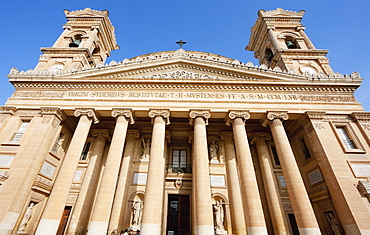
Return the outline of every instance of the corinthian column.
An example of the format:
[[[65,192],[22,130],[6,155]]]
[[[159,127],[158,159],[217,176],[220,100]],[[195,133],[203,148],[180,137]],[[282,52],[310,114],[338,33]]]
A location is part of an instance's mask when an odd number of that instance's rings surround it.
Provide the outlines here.
[[[279,190],[276,185],[274,181],[275,177],[273,169],[273,165],[271,159],[270,154],[266,140],[271,140],[271,136],[266,133],[254,133],[252,144],[255,144],[257,149],[259,161],[260,163],[264,185],[267,196],[268,205],[271,216],[274,229],[274,234],[279,234],[281,235],[286,234],[290,234],[290,230],[285,217],[284,210],[279,194]]]
[[[170,114],[169,110],[161,110],[153,109],[155,110],[150,110],[149,115],[152,119],[153,127],[150,154],[150,159],[147,179],[145,192],[144,205],[141,226],[141,235],[159,235],[162,215],[165,169],[165,158],[164,154],[165,148],[165,128],[166,124],[169,124],[169,118]]]
[[[261,120],[263,126],[269,125],[276,147],[286,184],[292,206],[299,230],[300,234],[304,235],[305,234],[321,234],[317,221],[308,196],[297,164],[282,122],[282,120],[287,120],[288,116],[286,112],[282,111],[268,111],[265,118]]]
[[[236,155],[232,133],[222,133],[221,138],[224,142],[225,146],[226,160],[226,164],[227,176],[230,199],[230,201],[232,216],[233,233],[236,235],[246,235],[245,219],[243,211],[243,207],[241,205],[243,204],[241,191],[240,188],[239,178],[237,168]]]
[[[229,119],[227,124],[232,124],[237,155],[241,185],[241,189],[244,200],[243,206],[247,229],[248,234],[267,234],[267,230],[260,197],[254,168],[245,127],[245,121],[250,118],[249,111],[243,110],[230,110],[228,115]]]
[[[101,164],[102,157],[107,139],[110,140],[109,130],[105,129],[94,129],[91,134],[95,139],[94,144],[91,151],[91,155],[89,159],[89,162],[79,194],[73,210],[71,221],[68,228],[67,234],[80,234],[85,232],[87,227],[87,222],[88,215],[92,207],[92,202],[94,198],[96,188]]]
[[[125,142],[128,123],[133,124],[134,122],[131,109],[113,109],[112,116],[116,118],[116,123],[104,170],[101,181],[91,218],[88,230],[88,234],[99,235],[106,235],[107,233],[109,221],[117,183],[119,170],[121,163],[123,149]]]
[[[62,163],[58,176],[55,181],[53,188],[43,214],[36,232],[37,235],[45,235],[56,234],[63,213],[70,189],[79,160],[91,126],[92,122],[97,123],[99,122],[98,117],[93,108],[78,108],[74,113],[75,116],[80,118],[71,141],[67,152]]]
[[[193,210],[195,213],[195,234],[210,235],[214,234],[212,203],[210,183],[209,163],[208,156],[206,126],[211,115],[209,110],[190,110],[189,117],[190,115],[190,124],[194,126],[193,153],[193,171],[192,175],[193,189]]]

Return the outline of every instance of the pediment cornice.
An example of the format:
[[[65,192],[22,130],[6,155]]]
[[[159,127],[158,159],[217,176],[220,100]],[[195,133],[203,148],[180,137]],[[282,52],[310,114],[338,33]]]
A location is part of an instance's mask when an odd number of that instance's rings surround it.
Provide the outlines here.
[[[148,54],[124,60],[120,62],[113,61],[105,65],[98,65],[95,67],[85,67],[80,70],[62,71],[51,72],[46,70],[41,72],[30,70],[24,72],[13,68],[8,76],[11,82],[31,79],[36,82],[38,79],[46,81],[50,79],[57,81],[80,79],[89,80],[113,80],[130,79],[134,80],[139,79],[150,80],[167,79],[197,79],[202,80],[206,79],[221,80],[239,80],[282,81],[293,82],[336,83],[340,82],[360,84],[362,80],[358,72],[355,72],[350,75],[343,75],[338,73],[327,76],[323,74],[314,75],[306,74],[297,74],[292,71],[282,71],[278,68],[270,69],[265,65],[258,66],[250,62],[245,63],[225,57],[209,53],[190,51],[180,49],[176,51],[160,52]]]

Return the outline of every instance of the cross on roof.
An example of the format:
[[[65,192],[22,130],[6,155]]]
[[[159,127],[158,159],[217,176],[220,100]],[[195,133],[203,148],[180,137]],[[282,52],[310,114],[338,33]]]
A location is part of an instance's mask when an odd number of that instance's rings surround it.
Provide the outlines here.
[[[181,50],[183,46],[183,45],[187,43],[181,39],[180,40],[176,42],[180,47]]]

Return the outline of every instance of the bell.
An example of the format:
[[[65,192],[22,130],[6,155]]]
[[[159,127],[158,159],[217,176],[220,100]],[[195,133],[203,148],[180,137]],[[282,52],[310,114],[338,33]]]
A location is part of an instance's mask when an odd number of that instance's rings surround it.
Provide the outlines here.
[[[296,45],[291,41],[285,41],[285,45],[286,44],[288,48],[296,48]]]
[[[79,46],[81,42],[81,40],[76,40],[68,45],[70,46],[68,47],[79,47]]]

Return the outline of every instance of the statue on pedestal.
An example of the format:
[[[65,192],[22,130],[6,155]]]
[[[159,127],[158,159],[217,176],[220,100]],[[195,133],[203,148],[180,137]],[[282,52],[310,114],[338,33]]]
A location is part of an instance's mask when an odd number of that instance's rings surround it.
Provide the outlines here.
[[[150,139],[144,140],[146,139],[142,138],[143,149],[143,153],[141,157],[141,160],[148,160],[150,155]]]
[[[132,207],[133,211],[132,218],[132,222],[131,229],[135,231],[137,231],[140,227],[140,220],[141,214],[143,207],[143,205],[141,201],[134,201]]]
[[[215,219],[215,226],[216,234],[225,234],[227,233],[224,228],[224,211],[222,199],[221,198],[218,202],[217,200],[213,207],[214,211]]]
[[[212,141],[210,145],[209,150],[211,162],[216,163],[220,162],[218,160],[218,148],[219,148],[217,144],[216,145],[215,141]]]
[[[32,216],[33,212],[34,203],[32,202],[27,209],[21,222],[19,227],[18,232],[24,232],[26,227]]]

